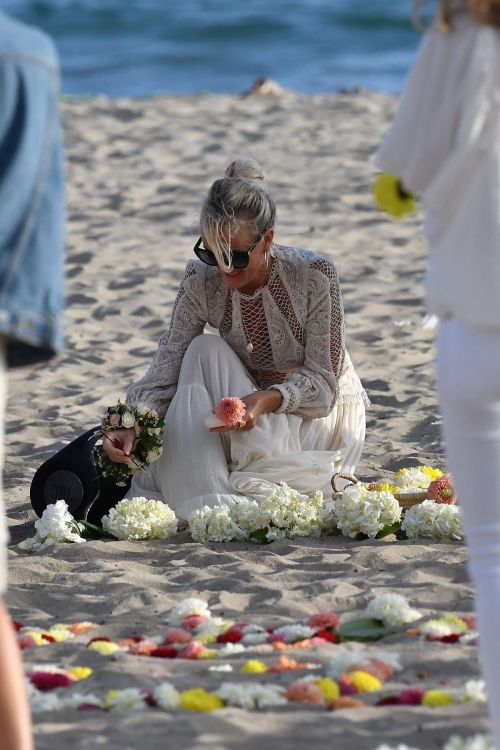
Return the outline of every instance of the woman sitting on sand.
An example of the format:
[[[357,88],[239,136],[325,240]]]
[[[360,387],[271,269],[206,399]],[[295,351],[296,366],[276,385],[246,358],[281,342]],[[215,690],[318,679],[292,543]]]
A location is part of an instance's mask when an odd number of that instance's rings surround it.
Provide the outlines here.
[[[189,260],[174,304],[169,330],[160,338],[158,350],[146,375],[127,391],[127,404],[136,405],[142,402],[166,416],[162,456],[145,471],[135,474],[127,497],[144,496],[165,501],[181,519],[204,505],[229,504],[244,496],[262,500],[279,481],[307,494],[320,490],[331,492],[330,480],[335,471],[353,472],[364,445],[366,395],[345,348],[343,310],[337,273],[332,260],[307,250],[274,244],[275,203],[262,185],[263,175],[260,165],[249,158],[230,163],[225,177],[214,182],[203,205],[200,223],[202,236],[193,249],[198,259]],[[245,418],[234,428],[206,429],[205,420],[223,397],[241,397],[246,407]],[[126,464],[133,453],[134,428],[111,431],[103,446],[112,460]],[[202,333],[207,323],[219,332],[220,336]]]

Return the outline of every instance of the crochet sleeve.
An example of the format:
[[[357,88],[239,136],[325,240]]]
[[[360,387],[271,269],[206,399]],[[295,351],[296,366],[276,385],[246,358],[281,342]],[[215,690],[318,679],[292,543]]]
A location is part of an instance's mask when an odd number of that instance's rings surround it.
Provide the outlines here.
[[[176,390],[178,378],[185,351],[194,338],[203,333],[207,320],[203,273],[195,261],[189,261],[173,307],[169,329],[160,338],[157,351],[147,372],[140,380],[128,388],[125,401],[132,405],[143,403],[156,410],[160,416],[164,416]]]
[[[270,387],[280,391],[283,401],[277,412],[294,413],[300,416],[314,418],[328,416],[335,401],[337,386],[337,379],[342,371],[345,351],[344,320],[343,308],[337,272],[332,262],[325,258],[319,257],[311,264],[308,294],[308,304],[305,337],[305,359],[301,369],[288,375],[282,383]]]

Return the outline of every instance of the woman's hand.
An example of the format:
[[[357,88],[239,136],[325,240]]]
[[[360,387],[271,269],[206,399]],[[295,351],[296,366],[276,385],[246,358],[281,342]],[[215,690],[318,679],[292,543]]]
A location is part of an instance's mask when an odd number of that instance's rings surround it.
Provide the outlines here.
[[[234,427],[222,427],[212,428],[210,432],[224,432],[232,430],[248,430],[254,428],[257,424],[258,420],[262,414],[273,412],[278,409],[282,402],[282,395],[278,390],[274,389],[263,391],[256,391],[240,399],[245,403],[246,409],[246,413],[244,419],[244,426],[237,425]]]
[[[111,460],[117,463],[129,463],[134,458],[133,451],[136,438],[135,428],[121,428],[106,431],[103,436],[103,449],[107,454]]]

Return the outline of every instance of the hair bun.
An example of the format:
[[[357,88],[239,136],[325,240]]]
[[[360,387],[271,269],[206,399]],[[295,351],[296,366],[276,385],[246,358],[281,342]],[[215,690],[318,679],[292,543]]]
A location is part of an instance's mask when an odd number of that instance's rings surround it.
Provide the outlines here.
[[[259,162],[254,159],[249,157],[237,159],[231,162],[227,168],[225,173],[227,177],[244,179],[257,182],[258,181],[264,181],[264,174],[263,169]]]

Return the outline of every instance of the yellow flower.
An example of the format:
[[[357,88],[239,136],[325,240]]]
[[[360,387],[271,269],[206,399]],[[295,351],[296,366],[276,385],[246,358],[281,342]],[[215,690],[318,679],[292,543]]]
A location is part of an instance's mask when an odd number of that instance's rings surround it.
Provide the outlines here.
[[[216,693],[212,692],[208,692],[201,688],[195,688],[181,692],[180,695],[180,707],[185,710],[204,712],[208,712],[216,710],[223,707],[224,703]]]
[[[469,629],[467,625],[460,617],[453,615],[446,615],[441,618],[437,622],[443,622],[453,627],[456,632],[464,632]]]
[[[443,476],[443,472],[439,469],[433,467],[427,466],[420,466],[420,471],[427,475],[431,481],[431,482]]]
[[[69,674],[76,680],[81,680],[86,679],[92,675],[93,671],[90,667],[77,666],[69,670]]]
[[[422,705],[432,707],[445,705],[450,704],[455,702],[453,696],[441,690],[435,689],[426,691],[422,700]]]
[[[369,692],[381,689],[382,683],[378,678],[366,672],[359,670],[357,670],[349,673],[350,682],[356,687],[359,692]]]
[[[73,637],[72,633],[69,630],[61,628],[52,628],[46,633],[49,635],[57,642],[61,642]]]
[[[268,667],[262,661],[256,660],[248,660],[241,668],[240,672],[249,673],[264,673],[268,671]]]
[[[338,685],[333,679],[326,677],[317,680],[312,683],[318,687],[323,695],[324,699],[328,701],[332,700],[336,700],[340,695],[340,690]]]
[[[400,488],[395,485],[386,482],[384,483],[378,483],[376,489],[376,491],[381,492],[386,491],[390,493],[399,492]]]
[[[119,645],[113,642],[107,641],[101,641],[94,641],[87,647],[104,655],[109,655],[121,649]]]
[[[415,212],[416,206],[415,197],[404,189],[400,179],[394,175],[387,173],[382,173],[375,179],[372,189],[377,205],[390,216],[394,218],[400,218],[406,214],[410,214]]]
[[[197,634],[196,639],[196,640],[201,643],[205,645],[211,644],[216,642],[217,640],[217,634],[213,632],[208,632],[198,636]]]
[[[212,659],[217,657],[219,652],[215,649],[206,649],[205,652],[198,658],[205,659]]]

